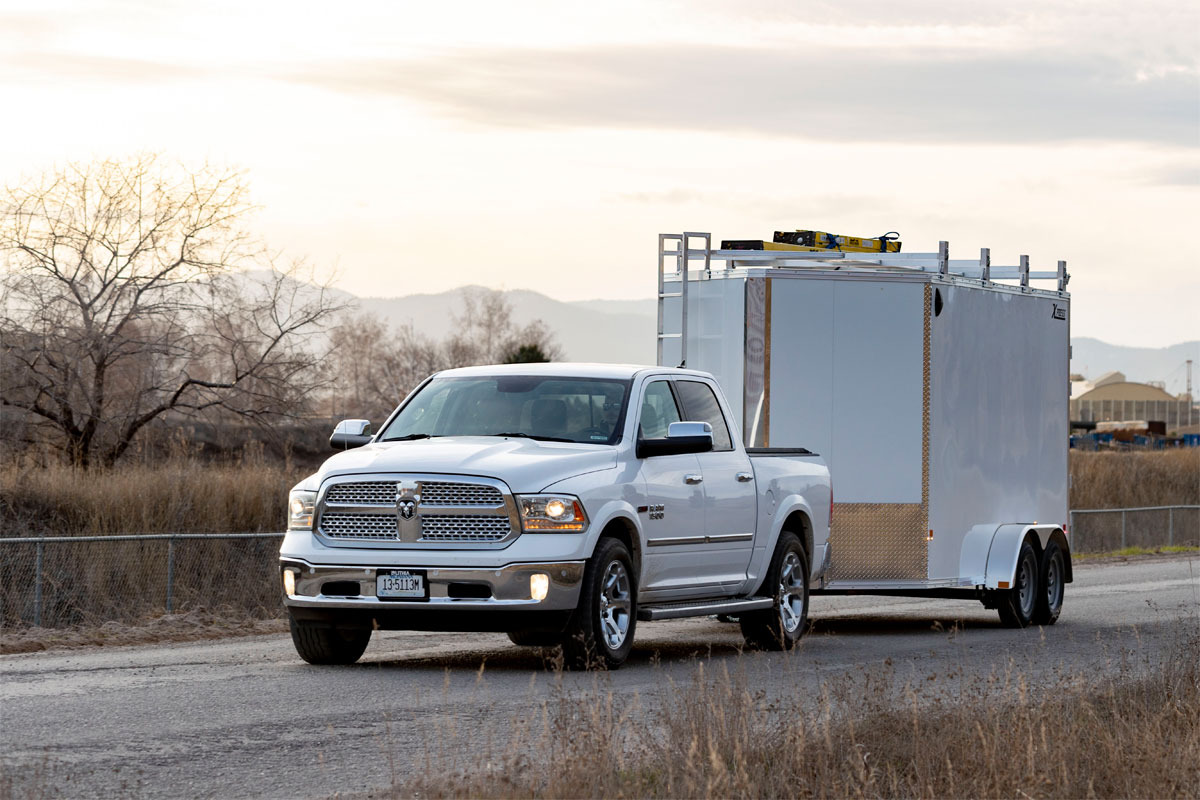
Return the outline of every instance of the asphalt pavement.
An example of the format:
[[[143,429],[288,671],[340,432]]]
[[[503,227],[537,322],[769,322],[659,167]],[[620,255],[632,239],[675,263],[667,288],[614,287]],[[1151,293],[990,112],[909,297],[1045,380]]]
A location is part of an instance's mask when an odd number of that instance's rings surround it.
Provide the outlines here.
[[[873,597],[814,597],[812,630],[795,653],[742,653],[738,627],[709,618],[640,624],[630,662],[616,672],[601,675],[557,672],[541,651],[515,647],[499,634],[377,633],[361,662],[351,667],[311,667],[298,659],[286,634],[191,643],[83,649],[0,656],[0,767],[19,790],[45,788],[70,797],[316,797],[361,792],[400,780],[453,746],[461,763],[473,763],[503,749],[515,726],[534,724],[544,704],[594,691],[636,698],[643,714],[687,688],[702,666],[708,676],[725,669],[768,693],[813,696],[839,677],[884,669],[897,684],[921,682],[952,694],[974,677],[1020,673],[1029,685],[1049,684],[1064,675],[1104,676],[1166,658],[1181,629],[1200,623],[1200,559],[1193,556],[1078,565],[1057,626],[1010,631],[977,602]]]

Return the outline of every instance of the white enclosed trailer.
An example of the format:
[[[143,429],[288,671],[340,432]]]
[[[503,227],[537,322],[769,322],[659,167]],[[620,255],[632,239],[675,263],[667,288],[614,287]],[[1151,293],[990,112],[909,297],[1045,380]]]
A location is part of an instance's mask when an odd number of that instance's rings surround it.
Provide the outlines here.
[[[1065,261],[1050,271],[1030,271],[1028,257],[1011,267],[992,266],[986,248],[978,260],[950,260],[945,241],[934,254],[713,250],[709,233],[659,235],[658,364],[711,371],[725,388],[748,448],[806,448],[823,456],[831,469],[835,499],[832,529],[824,553],[830,567],[814,591],[977,598],[1012,625],[1049,624],[1056,620],[1071,571],[1068,530],[1069,299]],[[1031,280],[1052,281],[1055,288],[1031,288]]]

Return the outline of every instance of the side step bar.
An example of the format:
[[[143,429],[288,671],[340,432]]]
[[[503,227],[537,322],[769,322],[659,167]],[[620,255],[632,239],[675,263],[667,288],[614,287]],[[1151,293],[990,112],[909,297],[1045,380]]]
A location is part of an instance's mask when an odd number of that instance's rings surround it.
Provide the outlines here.
[[[770,608],[775,601],[771,598],[750,598],[744,599],[701,602],[690,601],[686,602],[643,606],[638,609],[637,618],[644,621],[723,614],[735,614],[748,611]]]

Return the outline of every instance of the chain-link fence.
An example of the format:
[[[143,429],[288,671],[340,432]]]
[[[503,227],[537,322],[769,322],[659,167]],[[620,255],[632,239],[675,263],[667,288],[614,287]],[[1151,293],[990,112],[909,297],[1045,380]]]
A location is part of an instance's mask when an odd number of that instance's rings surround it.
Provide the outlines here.
[[[96,624],[110,621],[135,622],[156,614],[228,607],[243,617],[274,618],[283,614],[277,575],[278,549],[283,533],[244,533],[240,534],[163,534],[116,536],[0,538],[0,628],[31,625],[49,627]],[[1167,545],[1200,546],[1200,504],[1156,507],[1070,511],[1069,529],[1073,552],[1079,553],[1105,552],[1136,546],[1151,548]]]
[[[116,536],[0,538],[0,628],[30,625],[48,627],[97,624],[109,621],[133,622],[166,612],[177,613],[197,609],[230,608],[243,617],[269,618],[282,616],[283,608],[276,574],[281,533],[247,533],[239,534],[163,534]]]
[[[1074,553],[1098,553],[1114,551],[1128,547],[1155,548],[1165,546],[1200,546],[1200,505],[1176,505],[1134,508],[1071,510],[1069,525],[1070,541]]]

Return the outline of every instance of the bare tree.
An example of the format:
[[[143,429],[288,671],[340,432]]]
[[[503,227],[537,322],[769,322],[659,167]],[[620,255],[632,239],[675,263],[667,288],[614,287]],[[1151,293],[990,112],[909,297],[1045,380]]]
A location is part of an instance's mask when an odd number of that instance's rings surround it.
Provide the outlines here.
[[[323,290],[295,279],[296,267],[282,272],[270,269],[253,277],[236,270],[271,265],[244,227],[250,210],[241,173],[207,167],[190,173],[165,167],[152,155],[125,162],[107,161],[66,167],[4,192],[0,209],[0,404],[30,415],[76,465],[111,464],[122,455],[146,425],[168,412],[191,413],[217,408],[256,418],[295,411],[314,386],[312,373],[316,357],[304,347],[305,335],[320,327],[335,307]]]
[[[519,361],[551,361],[561,358],[562,353],[548,327],[539,319],[520,327],[514,322],[512,307],[501,292],[472,290],[463,295],[461,310],[454,316],[455,332],[442,342],[435,341],[408,324],[393,331],[379,318],[369,314],[346,316],[330,333],[331,352],[326,364],[329,373],[334,415],[340,411],[381,421],[424,377],[443,369],[493,363],[515,363]]]

